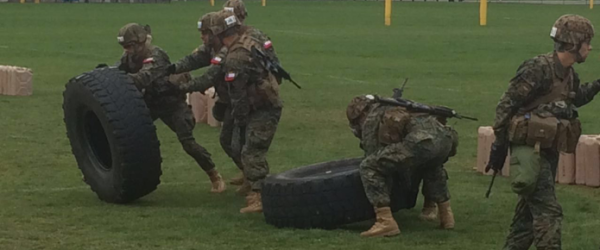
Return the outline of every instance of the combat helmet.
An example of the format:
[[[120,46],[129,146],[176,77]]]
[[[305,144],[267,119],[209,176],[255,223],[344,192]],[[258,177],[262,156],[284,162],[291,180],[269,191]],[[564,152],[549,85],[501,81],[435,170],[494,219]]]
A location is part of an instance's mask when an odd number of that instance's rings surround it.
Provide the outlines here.
[[[198,28],[199,31],[202,32],[210,30],[210,28],[215,22],[217,18],[218,12],[210,12],[206,14],[205,14],[199,19],[197,28]]]
[[[205,28],[211,31],[213,35],[218,35],[234,27],[240,26],[241,24],[233,12],[222,10],[215,13],[215,15],[210,18],[209,24],[201,23],[201,29]]]
[[[146,27],[136,23],[129,23],[122,27],[119,31],[118,37],[117,38],[119,43],[123,46],[135,44],[145,43],[149,35],[149,26]]]
[[[550,36],[555,42],[571,44],[576,45],[580,45],[581,43],[588,42],[593,38],[594,34],[594,28],[592,24],[588,19],[578,15],[568,14],[560,17],[556,20],[551,30]]]
[[[248,14],[248,13],[244,3],[242,0],[228,0],[223,6],[225,10],[229,11],[234,12],[236,16],[239,20],[241,22],[247,18]]]
[[[366,119],[367,115],[372,109],[374,104],[376,103],[372,95],[360,95],[362,96],[357,96],[352,99],[348,105],[346,112],[347,118],[349,122],[350,127],[355,135],[355,136],[360,137],[360,132],[362,125]]]

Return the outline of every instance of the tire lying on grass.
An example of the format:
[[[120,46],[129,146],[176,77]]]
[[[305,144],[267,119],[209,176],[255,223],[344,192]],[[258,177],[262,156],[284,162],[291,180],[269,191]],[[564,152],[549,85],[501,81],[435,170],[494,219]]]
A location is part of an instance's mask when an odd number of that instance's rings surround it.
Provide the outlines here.
[[[70,79],[63,94],[63,101],[64,121],[74,156],[86,182],[101,200],[111,203],[128,203],[150,193],[156,189],[160,182],[161,170],[161,158],[156,130],[147,107],[140,93],[127,75],[114,68],[105,67],[91,71]]]
[[[262,192],[263,212],[267,223],[279,227],[308,228],[319,228],[330,229],[345,224],[371,219],[375,217],[373,207],[367,199],[358,170],[361,158],[353,158],[315,164],[298,168],[268,177],[263,183]],[[395,212],[401,209],[414,207],[417,199],[418,189],[407,187],[405,177],[398,175],[394,180],[391,198],[391,209]]]

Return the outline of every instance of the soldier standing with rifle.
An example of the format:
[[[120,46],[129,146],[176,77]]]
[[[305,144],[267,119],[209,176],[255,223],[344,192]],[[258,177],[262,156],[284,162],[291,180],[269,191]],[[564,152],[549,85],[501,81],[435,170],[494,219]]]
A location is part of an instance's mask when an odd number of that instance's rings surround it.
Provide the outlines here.
[[[251,189],[246,198],[247,205],[239,211],[243,213],[262,213],[262,201],[260,193],[262,181],[267,175],[269,171],[266,155],[276,131],[283,105],[279,95],[279,84],[273,72],[261,61],[253,57],[252,50],[257,49],[264,51],[266,45],[246,32],[242,32],[241,24],[233,12],[224,10],[218,12],[211,20],[209,24],[202,23],[202,29],[206,28],[206,34],[212,41],[217,41],[227,49],[227,54],[220,64],[222,75],[224,81],[223,85],[226,89],[230,100],[232,124],[239,133],[240,140],[233,140],[241,144],[240,159],[243,165],[244,177],[250,185]]]
[[[494,127],[496,140],[492,145],[489,162],[486,171],[493,170],[495,174],[502,170],[509,148],[511,152],[511,182],[512,190],[519,195],[514,217],[504,248],[506,250],[527,250],[533,244],[540,250],[561,250],[561,227],[563,215],[562,209],[556,198],[554,186],[559,152],[573,153],[581,132],[577,108],[589,103],[600,90],[600,82],[597,80],[591,83],[580,84],[580,80],[572,66],[576,63],[584,63],[592,47],[590,43],[594,35],[593,26],[589,20],[577,15],[564,15],[557,19],[551,30],[550,35],[554,42],[554,51],[525,61],[517,70],[516,76],[512,78],[508,89],[501,98],[497,106]]]

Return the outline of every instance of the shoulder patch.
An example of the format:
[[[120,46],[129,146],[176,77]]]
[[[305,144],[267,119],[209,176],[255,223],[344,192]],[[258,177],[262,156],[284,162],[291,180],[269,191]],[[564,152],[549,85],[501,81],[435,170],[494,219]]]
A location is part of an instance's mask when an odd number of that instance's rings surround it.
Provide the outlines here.
[[[237,22],[236,18],[233,14],[232,16],[230,16],[226,18],[225,19],[226,25],[229,26],[233,25],[234,24]]]
[[[219,65],[221,63],[222,59],[222,58],[218,56],[211,59],[211,64],[215,65]]]
[[[143,64],[147,64],[155,62],[154,58],[152,57],[148,58],[147,58],[143,60]]]
[[[266,49],[268,49],[272,47],[272,42],[269,40],[267,41],[263,44],[263,47]]]
[[[237,75],[237,74],[233,72],[228,72],[230,73],[227,73],[225,77],[225,81],[230,82],[234,80],[235,80],[235,79]]]

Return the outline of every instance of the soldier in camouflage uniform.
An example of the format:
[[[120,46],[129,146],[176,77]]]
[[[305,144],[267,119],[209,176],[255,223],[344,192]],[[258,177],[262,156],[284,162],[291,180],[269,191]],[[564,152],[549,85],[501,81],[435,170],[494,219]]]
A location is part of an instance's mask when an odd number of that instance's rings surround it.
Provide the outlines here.
[[[494,126],[496,141],[493,143],[487,170],[500,171],[510,147],[511,183],[513,191],[519,195],[514,217],[504,248],[506,250],[527,250],[533,243],[538,249],[551,250],[561,249],[561,226],[563,215],[562,209],[556,198],[554,186],[559,152],[573,153],[581,132],[580,124],[578,120],[577,108],[589,103],[600,90],[600,81],[582,84],[572,66],[576,63],[583,63],[591,49],[590,42],[594,35],[594,29],[589,19],[576,15],[564,15],[557,19],[549,33],[555,44],[553,52],[537,56],[522,63],[511,80],[508,89],[501,98],[496,108],[496,116]]]
[[[375,101],[373,96],[358,96],[353,99],[347,109],[347,115],[352,131],[361,141],[361,147],[365,152],[365,157],[360,165],[360,173],[365,192],[376,212],[377,222],[367,231],[360,234],[364,237],[392,236],[400,233],[399,227],[393,217],[390,207],[390,199],[392,176],[399,174],[410,174],[421,171],[425,177],[424,194],[438,205],[441,226],[446,229],[454,228],[454,218],[450,205],[450,195],[448,190],[446,173],[442,166],[451,156],[456,155],[456,148],[458,144],[458,137],[456,131],[449,127],[442,124],[438,118],[428,114],[410,112],[401,107],[383,105]]]
[[[212,36],[208,28],[217,12],[212,12],[203,16],[198,23],[198,29],[202,34],[203,44],[189,55],[185,57],[169,67],[168,74],[184,72],[198,69],[203,67],[210,66],[206,73],[184,84],[179,85],[179,88],[184,91],[191,92],[197,91],[202,93],[210,87],[215,87],[215,91],[218,98],[213,109],[213,115],[217,120],[222,122],[220,137],[220,143],[223,149],[226,153],[234,162],[239,169],[243,170],[243,165],[240,158],[241,144],[233,142],[236,138],[234,131],[233,119],[231,115],[231,107],[227,91],[226,85],[221,83],[224,81],[221,65],[227,53],[227,48],[223,46],[217,38]],[[256,28],[242,25],[240,32],[245,33],[262,43],[268,55],[278,62],[272,43],[269,37]],[[239,20],[244,20],[248,14],[242,1],[238,0],[230,0],[225,3],[224,10],[234,12]],[[231,179],[230,183],[234,185],[242,185],[237,191],[241,194],[246,195],[250,190],[250,184],[244,181],[243,171],[242,174]]]
[[[164,76],[163,72],[170,63],[167,53],[160,48],[151,44],[149,31],[137,23],[129,23],[119,30],[118,41],[125,51],[117,68],[129,74],[136,86],[143,94],[146,103],[154,120],[160,118],[171,130],[175,132],[186,153],[193,157],[199,165],[208,175],[212,183],[211,192],[219,193],[225,191],[225,185],[212,160],[208,151],[197,143],[192,135],[195,122],[191,111],[185,102],[185,94],[173,88],[168,77]]]
[[[221,65],[227,53],[227,49],[221,44],[219,40],[210,36],[210,31],[208,28],[218,12],[211,12],[202,16],[198,22],[198,29],[202,35],[203,44],[196,49],[189,55],[181,59],[167,68],[167,74],[175,74],[199,69],[204,67],[208,67],[207,71],[202,75],[184,83],[178,84],[178,88],[185,92],[199,92],[203,93],[213,86],[218,97],[212,110],[212,114],[216,120],[222,122],[219,139],[221,147],[241,171],[243,167],[239,154],[235,154],[232,145],[234,128],[230,113],[231,109],[227,89],[224,83],[224,74]],[[243,176],[234,178],[229,182],[234,185],[241,185],[243,182]]]
[[[250,183],[252,191],[246,196],[247,206],[241,209],[240,213],[249,213],[262,212],[262,203],[260,193],[262,181],[267,175],[269,171],[266,155],[277,128],[283,106],[279,94],[279,84],[273,74],[260,61],[252,59],[251,48],[265,51],[264,44],[247,33],[241,32],[243,28],[234,14],[228,11],[220,11],[214,23],[209,28],[211,35],[220,41],[228,50],[227,56],[222,63],[225,85],[227,87],[231,106],[231,115],[234,125],[239,132],[240,138],[237,143],[242,145],[240,155],[243,166],[243,170],[246,181]]]

